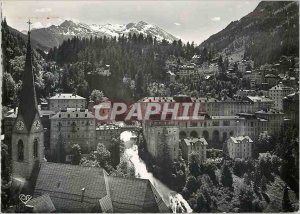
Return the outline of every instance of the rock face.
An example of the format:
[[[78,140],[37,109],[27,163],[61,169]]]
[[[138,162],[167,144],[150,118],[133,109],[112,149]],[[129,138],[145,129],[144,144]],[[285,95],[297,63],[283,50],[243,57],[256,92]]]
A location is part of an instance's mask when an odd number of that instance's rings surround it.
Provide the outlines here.
[[[234,60],[239,60],[244,57],[251,58],[257,63],[260,64],[268,63],[272,62],[282,55],[298,56],[299,26],[299,2],[276,2],[262,1],[258,5],[253,11],[239,20],[231,22],[225,29],[211,36],[198,47],[202,48],[206,48],[222,55],[226,55]]]
[[[127,35],[135,33],[137,34],[141,33],[146,36],[147,35],[151,35],[153,38],[156,37],[158,41],[162,41],[164,39],[170,42],[179,39],[155,25],[149,24],[143,21],[136,23],[132,23],[120,25],[114,24],[98,25],[94,24],[90,25],[82,23],[77,23],[67,20],[58,26],[53,25],[47,28],[33,29],[31,34],[33,39],[34,39],[47,48],[51,48],[59,45],[65,40],[76,36],[81,38],[94,36],[101,37],[105,36],[108,37],[129,36]]]

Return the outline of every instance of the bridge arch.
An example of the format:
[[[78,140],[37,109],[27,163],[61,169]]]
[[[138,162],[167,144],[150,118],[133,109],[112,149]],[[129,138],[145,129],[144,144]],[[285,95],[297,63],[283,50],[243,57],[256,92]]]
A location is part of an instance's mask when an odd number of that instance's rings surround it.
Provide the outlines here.
[[[186,138],[187,137],[187,133],[185,131],[181,131],[180,130],[179,135],[180,140]]]
[[[214,145],[218,145],[220,142],[220,134],[218,130],[214,130],[212,134],[212,144]]]
[[[209,139],[209,132],[206,130],[204,130],[202,134],[202,135],[205,139],[207,142]]]
[[[190,136],[190,137],[197,138],[198,138],[198,134],[195,130],[191,131]]]

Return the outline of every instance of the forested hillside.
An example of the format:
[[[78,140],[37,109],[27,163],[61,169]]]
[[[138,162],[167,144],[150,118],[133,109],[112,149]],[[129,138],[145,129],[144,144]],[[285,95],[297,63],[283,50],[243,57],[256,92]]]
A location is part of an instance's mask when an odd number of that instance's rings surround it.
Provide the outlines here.
[[[56,61],[58,65],[64,67],[64,71],[62,75],[62,83],[63,91],[71,91],[75,88],[78,94],[88,95],[91,90],[96,89],[102,90],[106,96],[113,98],[120,97],[125,99],[134,97],[139,98],[146,95],[146,90],[149,83],[154,82],[164,82],[166,77],[166,71],[164,68],[166,59],[171,55],[180,56],[189,60],[197,51],[192,44],[183,45],[181,41],[175,41],[171,44],[164,40],[160,43],[150,36],[145,37],[141,34],[137,35],[133,33],[133,36],[116,38],[109,39],[105,37],[101,38],[95,37],[88,39],[73,38],[66,41],[58,48],[50,49],[47,59]]]
[[[205,47],[217,53],[221,53],[230,57],[234,55],[239,55],[239,57],[253,59],[256,65],[261,65],[267,63],[272,63],[277,60],[283,55],[290,56],[298,56],[299,40],[299,2],[283,1],[261,1],[255,10],[237,21],[231,22],[226,28],[210,37],[200,45],[201,49]]]
[[[1,23],[2,27],[1,31],[2,35],[2,53],[3,73],[2,96],[2,106],[16,106],[18,102],[18,94],[20,90],[22,83],[22,73],[24,69],[25,57],[26,52],[27,36],[24,35],[8,26],[5,19]],[[49,72],[50,68],[42,57],[43,53],[34,49],[33,54],[33,69],[35,76],[35,81],[37,93],[38,98],[42,98],[47,96],[49,94],[50,90],[54,89],[54,83],[55,79],[54,74],[56,72]]]

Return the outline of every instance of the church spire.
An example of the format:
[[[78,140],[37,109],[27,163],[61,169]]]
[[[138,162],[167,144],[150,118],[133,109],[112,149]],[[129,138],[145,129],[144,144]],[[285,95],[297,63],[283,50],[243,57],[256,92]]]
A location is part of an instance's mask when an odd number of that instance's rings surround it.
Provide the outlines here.
[[[22,116],[26,127],[28,131],[30,131],[33,121],[38,110],[34,80],[34,76],[32,66],[32,51],[30,41],[30,26],[31,24],[30,19],[27,23],[29,24],[28,39],[26,58],[24,71],[23,72],[22,86],[19,107],[18,115]]]

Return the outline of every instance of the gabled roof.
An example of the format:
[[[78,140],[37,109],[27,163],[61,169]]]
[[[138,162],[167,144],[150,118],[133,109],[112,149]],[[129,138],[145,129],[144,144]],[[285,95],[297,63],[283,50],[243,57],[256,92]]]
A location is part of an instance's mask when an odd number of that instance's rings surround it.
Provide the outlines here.
[[[193,144],[208,145],[207,140],[206,142],[205,138],[187,138],[183,139],[184,143],[188,146],[191,146],[189,145]]]
[[[239,136],[237,137],[230,137],[230,138],[232,141],[233,142],[237,144],[241,143],[245,143],[245,142],[249,143],[253,143],[252,139],[248,136]]]
[[[36,198],[31,199],[30,201],[25,204],[28,205],[33,206],[33,211],[36,213],[48,213],[55,212],[56,210],[54,205],[49,195],[47,194],[40,196]]]
[[[143,179],[108,176],[105,175],[107,184],[107,195],[100,200],[101,209],[105,212],[123,212],[121,213],[128,212],[145,212],[149,213],[164,212],[170,212],[170,211],[156,191],[153,191],[154,187],[152,185],[149,180]]]
[[[36,180],[36,183],[33,196],[37,198],[46,194],[50,197],[57,212],[102,212],[152,212],[169,212],[169,210],[156,191],[155,192],[149,180],[133,178],[114,177],[107,174],[102,168],[92,167],[86,167],[75,165],[52,163],[46,162],[41,164],[40,170]],[[50,203],[48,198],[44,198],[48,205]]]
[[[41,164],[41,166],[34,191],[34,197],[41,196],[39,195],[49,194],[55,206],[57,212],[92,212],[98,204],[98,200],[106,195],[106,191],[104,177],[104,170],[100,168],[85,167],[73,165],[65,164],[51,163],[47,162]],[[84,195],[82,198],[82,189],[85,188]]]
[[[270,89],[269,88],[269,92],[271,90],[289,90],[293,91],[294,89],[290,87],[286,86],[281,83],[279,83],[279,84],[275,86]]]

